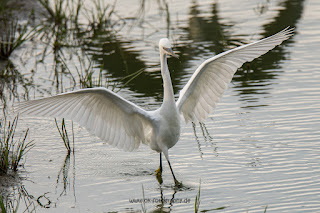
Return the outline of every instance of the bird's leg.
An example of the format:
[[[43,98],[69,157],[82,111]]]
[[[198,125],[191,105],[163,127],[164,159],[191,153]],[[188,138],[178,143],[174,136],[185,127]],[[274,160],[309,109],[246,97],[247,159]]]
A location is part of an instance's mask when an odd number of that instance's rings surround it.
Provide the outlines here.
[[[160,164],[159,169],[156,170],[156,174],[160,173],[161,176],[162,170],[162,153],[160,153]]]
[[[177,180],[173,172],[173,170],[171,166],[170,162],[167,158],[167,161],[169,166],[174,179],[175,185],[177,187],[182,187],[182,183]]]
[[[155,171],[157,180],[158,180],[159,184],[162,184],[163,183],[162,176],[162,154],[160,151],[160,164],[159,169],[158,169]]]

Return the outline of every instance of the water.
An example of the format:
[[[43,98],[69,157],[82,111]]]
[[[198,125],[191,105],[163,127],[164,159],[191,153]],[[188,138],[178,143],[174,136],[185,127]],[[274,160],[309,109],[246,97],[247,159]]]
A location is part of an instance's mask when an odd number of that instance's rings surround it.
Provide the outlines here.
[[[318,57],[320,53],[319,20],[320,3],[314,0],[306,1],[243,1],[235,5],[234,1],[188,1],[146,1],[144,11],[140,9],[141,1],[117,1],[115,9],[120,17],[127,17],[117,36],[101,35],[89,38],[92,42],[84,48],[97,64],[104,64],[103,75],[121,84],[125,84],[123,77],[140,69],[144,69],[143,73],[124,87],[119,94],[147,109],[153,109],[159,106],[162,100],[162,91],[157,44],[160,37],[170,36],[181,59],[170,59],[169,64],[176,97],[196,68],[204,59],[241,44],[268,36],[290,25],[295,28],[295,35],[282,45],[239,70],[214,112],[201,127],[198,123],[194,131],[191,124],[183,125],[180,141],[169,153],[176,176],[186,186],[179,190],[175,190],[169,167],[164,163],[163,184],[159,185],[154,175],[159,163],[159,155],[143,145],[137,152],[129,153],[108,146],[75,123],[75,154],[68,158],[65,149],[52,119],[20,117],[19,129],[30,128],[30,139],[34,139],[36,146],[28,154],[24,170],[20,175],[24,177],[22,184],[27,192],[34,197],[33,204],[38,212],[139,212],[145,208],[149,212],[163,211],[182,212],[193,212],[195,199],[201,182],[200,210],[210,210],[222,208],[222,212],[263,212],[267,206],[267,212],[320,212],[320,159],[319,155],[320,101]],[[31,90],[31,98],[58,93],[62,88],[52,83],[52,54],[45,59],[46,64],[38,65],[33,79],[37,86]],[[65,91],[71,87],[71,81],[67,77],[62,84]],[[22,66],[33,67],[35,63],[30,59]],[[145,198],[145,207],[137,200]],[[26,54],[27,44],[20,52]],[[34,49],[41,51],[42,46],[38,45]],[[41,72],[43,66],[47,69],[46,73]],[[72,123],[67,122],[69,130]],[[158,202],[164,197],[164,203]]]

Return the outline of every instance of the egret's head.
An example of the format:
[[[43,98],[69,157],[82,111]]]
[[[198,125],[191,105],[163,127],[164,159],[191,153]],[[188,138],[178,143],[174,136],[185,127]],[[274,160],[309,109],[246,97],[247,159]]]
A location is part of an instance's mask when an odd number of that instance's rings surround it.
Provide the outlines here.
[[[170,43],[169,39],[165,38],[162,38],[161,40],[160,38],[159,45],[160,50],[167,54],[172,56],[178,58],[178,55],[175,54],[172,49],[171,42]]]

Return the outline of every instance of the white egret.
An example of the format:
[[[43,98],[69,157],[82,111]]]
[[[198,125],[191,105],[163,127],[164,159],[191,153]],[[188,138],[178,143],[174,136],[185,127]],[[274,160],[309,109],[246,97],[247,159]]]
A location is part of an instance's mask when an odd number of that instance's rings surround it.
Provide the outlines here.
[[[56,117],[71,119],[77,122],[91,133],[94,134],[111,145],[127,151],[131,151],[137,149],[141,143],[149,145],[151,149],[160,153],[160,166],[156,173],[161,177],[162,167],[161,153],[163,153],[168,163],[176,185],[179,185],[170,164],[168,150],[178,142],[180,135],[180,116],[184,119],[187,124],[189,121],[196,122],[201,122],[205,120],[215,107],[227,86],[237,69],[241,67],[243,63],[250,61],[264,54],[290,37],[294,30],[287,28],[274,35],[258,41],[235,48],[217,55],[203,62],[197,69],[181,92],[177,102],[175,102],[172,84],[167,62],[167,55],[178,57],[172,50],[170,41],[166,38],[161,39],[159,43],[161,70],[164,91],[163,102],[159,109],[152,111],[147,111],[109,90],[105,88],[97,88],[83,89],[54,96],[20,103],[17,110],[22,114]]]

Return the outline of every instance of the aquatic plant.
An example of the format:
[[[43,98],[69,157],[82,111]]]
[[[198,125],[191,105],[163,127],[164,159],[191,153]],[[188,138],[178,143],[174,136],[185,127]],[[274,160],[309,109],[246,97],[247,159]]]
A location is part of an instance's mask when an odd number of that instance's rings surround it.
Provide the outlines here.
[[[34,29],[30,30],[29,31],[27,25],[23,25],[19,24],[17,19],[11,20],[7,18],[4,18],[0,20],[1,30],[4,31],[0,33],[0,59],[8,59],[12,52],[20,46],[26,41],[30,39],[33,35]]]
[[[55,60],[59,60],[59,56],[62,47],[78,47],[80,46],[78,37],[76,35],[79,30],[78,23],[78,18],[83,4],[83,0],[56,0],[52,1],[46,0],[38,0],[46,12],[43,14],[45,18],[38,27],[36,34],[41,41],[47,45],[45,49],[42,54],[43,59],[46,55],[48,51],[50,54],[53,50]]]
[[[199,212],[200,202],[200,193],[201,189],[200,191],[201,187],[201,182],[200,180],[198,192],[195,198],[195,213],[198,213]]]
[[[6,209],[6,208],[3,201],[3,198],[0,194],[0,206],[1,212],[7,212]]]
[[[88,88],[99,87],[103,86],[102,79],[102,68],[100,69],[98,78],[93,77],[94,71],[92,68],[92,62],[90,61],[89,67],[84,70],[86,72],[79,72],[78,68],[77,71],[79,79],[80,87],[83,88]]]
[[[65,0],[56,0],[52,1],[46,0],[38,0],[47,13],[45,14],[45,18],[39,26],[37,31],[37,35],[40,40],[47,44],[45,49],[42,54],[42,60],[47,54],[53,54],[54,76],[57,88],[61,92],[63,92],[63,88],[59,88],[62,81],[64,75],[72,79],[73,83],[72,87],[88,88],[104,86],[109,82],[104,82],[102,74],[103,67],[100,67],[100,71],[97,76],[96,72],[99,68],[94,67],[94,62],[86,53],[83,47],[86,42],[86,38],[90,35],[95,33],[110,24],[111,15],[114,7],[110,4],[103,4],[101,0],[97,0],[93,1],[92,8],[87,8],[83,7],[83,0],[73,0],[69,1]],[[81,24],[78,18],[80,14],[84,15],[85,19],[82,19]],[[72,55],[68,52],[71,48]]]
[[[224,206],[223,206],[216,208],[208,209],[199,211],[201,210],[199,210],[200,204],[200,197],[201,185],[201,181],[200,179],[198,192],[195,198],[195,203],[194,207],[195,213],[202,212],[208,212],[213,211],[222,210],[228,207]]]
[[[39,2],[43,7],[46,11],[45,16],[46,14],[47,20],[52,22],[56,25],[60,25],[65,24],[71,19],[72,19],[77,22],[80,11],[83,4],[83,0],[77,0],[77,2],[74,1],[76,0],[67,1],[69,0],[56,0],[52,1],[46,0],[38,0]]]
[[[7,105],[8,102],[16,98],[23,97],[28,97],[28,94],[31,88],[33,88],[32,81],[33,81],[32,76],[27,76],[23,74],[20,73],[10,60],[4,61],[5,64],[2,68],[0,64],[0,100],[2,103],[2,109],[4,114],[6,113]]]
[[[19,204],[15,204],[15,202],[5,200],[2,196],[1,194],[0,196],[0,208],[1,212],[6,213],[11,213],[9,212],[16,213],[18,210]],[[19,195],[18,199],[20,202],[20,198],[21,198]]]
[[[111,17],[114,13],[115,3],[113,5],[109,4],[105,4],[100,1],[102,0],[94,0],[93,3],[94,7],[92,9],[88,10],[84,10],[84,14],[87,18],[88,23],[89,22],[88,26],[91,26],[92,29],[97,30],[101,30],[105,28],[112,27],[114,24],[111,23]]]
[[[83,7],[83,0],[56,0],[52,1],[48,0],[38,0],[45,10],[46,11],[45,15],[46,19],[40,26],[37,34],[41,34],[41,39],[46,39],[48,43],[52,45],[54,49],[61,46],[74,47],[80,47],[82,43],[81,41],[83,35],[89,33],[94,30],[104,28],[110,25],[111,21],[111,16],[114,10],[114,5],[106,4],[101,3],[101,0],[95,0],[93,3],[94,7],[90,9]],[[80,14],[83,14],[87,19],[80,23],[79,18]],[[60,39],[53,39],[58,38]]]
[[[145,196],[143,184],[142,185],[142,200],[141,204],[142,212],[144,213],[148,212],[147,211],[145,203]]]
[[[119,91],[126,86],[133,80],[136,78],[145,71],[145,68],[142,68],[133,73],[127,75],[120,79],[121,82],[125,82],[120,88],[119,86],[119,90],[115,91],[117,92]]]
[[[18,187],[13,187],[10,193],[6,195],[2,194],[1,196],[0,194],[0,212],[7,213],[11,213],[22,212],[26,213],[27,212],[35,212],[36,206],[37,204],[41,204],[39,199],[41,196],[37,198],[32,195],[29,194],[26,189],[23,185],[19,185]]]
[[[68,154],[69,155],[71,151],[71,149],[69,137],[67,132],[67,128],[66,127],[64,117],[62,120],[61,128],[60,130],[59,126],[57,122],[57,120],[55,117],[55,123],[61,137],[67,150]],[[74,139],[73,128],[73,124],[72,126],[73,142],[73,146],[74,144]],[[74,151],[74,145],[73,147],[73,153]]]
[[[16,129],[18,121],[18,116],[16,116],[12,122],[10,120],[6,126],[6,117],[3,118],[5,119],[0,120],[0,172],[5,173],[7,173],[9,169],[14,170],[12,171],[17,171],[21,160],[34,145],[35,144],[31,142],[33,141],[27,142],[27,137],[29,129],[27,129],[22,140],[19,139],[18,141],[14,140],[15,134]]]
[[[1,0],[0,3],[0,13],[4,13],[2,12],[5,11],[7,7],[7,2],[8,4],[9,0]]]
[[[94,64],[94,61],[88,55],[84,54],[83,56],[78,55],[78,61],[79,66],[75,66],[75,69],[77,73],[78,81],[81,89],[82,88],[88,88],[99,87],[103,86],[103,78],[102,73],[103,67],[100,67],[98,77],[95,77],[96,68]],[[66,67],[67,67],[67,63],[64,63]]]

